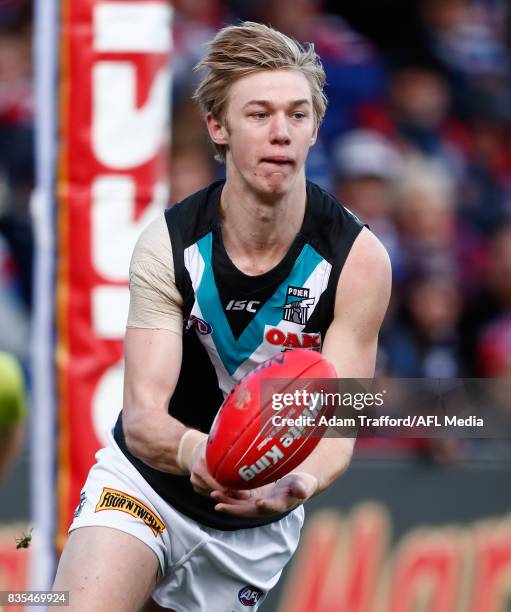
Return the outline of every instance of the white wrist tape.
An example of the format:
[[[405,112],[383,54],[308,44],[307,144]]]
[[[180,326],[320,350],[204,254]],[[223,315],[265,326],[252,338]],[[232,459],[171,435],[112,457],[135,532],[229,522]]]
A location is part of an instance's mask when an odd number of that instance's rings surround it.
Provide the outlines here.
[[[189,471],[189,462],[197,446],[203,442],[205,435],[197,430],[191,429],[187,429],[180,439],[176,460],[179,467],[184,471]]]

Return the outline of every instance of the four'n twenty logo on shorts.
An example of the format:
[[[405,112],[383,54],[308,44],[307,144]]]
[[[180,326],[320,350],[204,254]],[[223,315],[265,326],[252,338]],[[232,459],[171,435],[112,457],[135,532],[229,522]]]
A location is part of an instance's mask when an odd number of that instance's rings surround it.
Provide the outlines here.
[[[283,311],[283,320],[301,325],[305,325],[308,319],[309,307],[313,305],[316,299],[309,297],[310,289],[301,287],[288,286],[287,290],[286,301],[282,307]]]
[[[247,585],[240,590],[238,594],[238,598],[240,602],[243,606],[251,607],[255,605],[259,600],[263,594],[261,590],[251,585]]]
[[[139,500],[123,492],[104,487],[101,496],[95,508],[95,512],[106,510],[116,510],[124,512],[142,520],[151,530],[155,537],[165,529],[165,525],[157,515]]]

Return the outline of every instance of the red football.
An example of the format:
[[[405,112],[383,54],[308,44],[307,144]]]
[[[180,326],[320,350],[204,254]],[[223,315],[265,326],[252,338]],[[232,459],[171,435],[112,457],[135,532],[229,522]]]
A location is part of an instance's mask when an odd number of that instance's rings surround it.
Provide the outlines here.
[[[209,471],[219,483],[232,488],[251,489],[277,480],[298,466],[314,449],[327,429],[324,418],[332,415],[334,407],[332,402],[321,401],[324,393],[335,391],[336,372],[332,364],[316,351],[296,349],[281,353],[263,362],[243,378],[232,390],[226,398],[217,415],[210,431],[206,451],[206,458]]]

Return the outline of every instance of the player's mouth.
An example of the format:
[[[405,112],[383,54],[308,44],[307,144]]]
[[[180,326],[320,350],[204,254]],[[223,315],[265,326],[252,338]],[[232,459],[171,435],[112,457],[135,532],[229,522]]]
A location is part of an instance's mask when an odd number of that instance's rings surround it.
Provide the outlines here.
[[[287,167],[291,167],[294,163],[293,159],[289,157],[285,156],[268,156],[270,157],[265,157],[261,159],[262,163],[270,164],[274,166],[283,168]]]

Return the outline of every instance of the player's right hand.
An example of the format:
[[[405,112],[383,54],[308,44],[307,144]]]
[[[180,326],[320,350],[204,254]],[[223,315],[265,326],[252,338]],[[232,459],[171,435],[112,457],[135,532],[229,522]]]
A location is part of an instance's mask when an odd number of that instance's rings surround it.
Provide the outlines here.
[[[233,501],[247,498],[249,495],[247,491],[227,488],[217,482],[209,472],[206,461],[205,453],[207,437],[195,447],[189,461],[190,475],[190,480],[193,487],[196,492],[205,496],[209,496],[212,491],[217,490],[221,491],[225,497]]]
[[[219,485],[213,477],[209,473],[205,458],[206,438],[196,446],[190,458],[189,464],[190,474],[190,481],[195,491],[200,494],[206,496]]]

